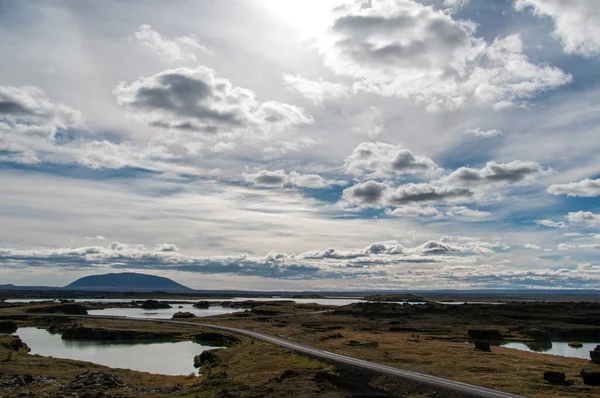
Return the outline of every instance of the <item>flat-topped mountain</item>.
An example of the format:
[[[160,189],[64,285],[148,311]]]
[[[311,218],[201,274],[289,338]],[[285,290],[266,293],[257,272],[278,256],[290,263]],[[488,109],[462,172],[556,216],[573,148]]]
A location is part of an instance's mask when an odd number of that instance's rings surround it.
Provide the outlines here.
[[[108,274],[88,276],[79,279],[64,287],[64,289],[72,290],[103,291],[115,291],[132,292],[136,291],[140,292],[151,291],[176,292],[188,292],[193,290],[168,278],[145,274],[137,273],[110,273]]]

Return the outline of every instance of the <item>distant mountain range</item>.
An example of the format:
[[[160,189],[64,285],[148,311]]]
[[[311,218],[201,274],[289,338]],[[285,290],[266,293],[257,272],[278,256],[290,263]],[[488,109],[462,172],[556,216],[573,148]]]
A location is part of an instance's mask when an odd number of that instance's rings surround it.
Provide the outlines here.
[[[154,291],[171,292],[191,292],[194,290],[168,278],[145,274],[137,273],[111,273],[107,274],[87,276],[79,279],[64,287],[63,290],[87,291],[100,291],[107,292],[116,291],[121,292],[125,291],[140,292],[150,292]]]

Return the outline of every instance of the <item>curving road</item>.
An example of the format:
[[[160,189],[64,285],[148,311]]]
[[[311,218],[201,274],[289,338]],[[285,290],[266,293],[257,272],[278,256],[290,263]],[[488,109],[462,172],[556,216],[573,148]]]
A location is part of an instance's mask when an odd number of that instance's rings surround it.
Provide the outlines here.
[[[521,396],[452,380],[375,363],[338,354],[263,333],[239,328],[203,323],[182,321],[166,319],[145,319],[116,316],[76,315],[42,314],[35,314],[35,316],[42,316],[97,319],[130,320],[145,322],[163,323],[202,327],[230,332],[243,335],[267,342],[328,362],[334,362],[352,366],[359,368],[424,384],[432,387],[473,397],[514,398],[522,398]],[[13,314],[19,316],[31,316],[31,314]]]

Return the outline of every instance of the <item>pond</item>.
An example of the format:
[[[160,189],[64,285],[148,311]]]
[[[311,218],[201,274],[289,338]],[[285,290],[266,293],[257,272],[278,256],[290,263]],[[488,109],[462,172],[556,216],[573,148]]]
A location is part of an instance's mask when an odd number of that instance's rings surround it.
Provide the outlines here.
[[[598,342],[594,343],[590,342],[584,343],[582,341],[583,346],[579,348],[570,347],[567,342],[530,342],[526,343],[514,342],[510,342],[506,343],[500,343],[501,347],[510,348],[526,351],[569,357],[580,358],[589,360],[590,358],[589,352],[595,348],[599,343]]]
[[[123,316],[135,318],[172,318],[173,314],[180,312],[190,312],[198,317],[202,317],[225,314],[243,311],[245,309],[223,307],[219,306],[211,306],[208,308],[200,309],[196,308],[191,304],[171,304],[173,308],[161,309],[155,309],[149,310],[141,308],[109,308],[98,310],[89,310],[87,314],[92,315],[117,316]],[[181,306],[183,308],[177,308]]]
[[[193,366],[193,360],[195,356],[206,350],[219,347],[203,345],[189,341],[170,342],[106,341],[80,340],[81,341],[63,340],[59,334],[52,334],[44,330],[31,327],[19,328],[16,334],[31,348],[31,354],[86,361],[115,368],[121,368],[158,374],[173,375],[186,375],[199,372]]]

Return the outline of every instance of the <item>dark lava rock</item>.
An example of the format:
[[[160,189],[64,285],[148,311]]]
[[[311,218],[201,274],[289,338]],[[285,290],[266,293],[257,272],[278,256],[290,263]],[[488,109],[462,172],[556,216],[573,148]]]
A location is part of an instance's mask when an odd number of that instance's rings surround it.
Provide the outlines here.
[[[583,370],[580,372],[580,376],[582,377],[584,384],[593,386],[597,386],[600,385],[600,372],[594,371],[587,371]]]
[[[29,309],[27,312],[32,313],[58,313],[70,315],[87,315],[88,313],[85,307],[79,304],[67,303],[65,304],[61,304]]]
[[[144,309],[164,309],[173,308],[168,303],[162,302],[156,300],[148,299],[150,300],[145,300],[141,305],[140,307]]]
[[[479,341],[475,341],[474,343],[475,349],[482,351],[489,352],[491,352],[490,342]]]
[[[221,346],[232,346],[241,343],[240,339],[234,336],[215,332],[204,332],[206,333],[197,334],[194,339],[197,342],[206,343],[212,345]]]
[[[200,309],[207,309],[210,307],[210,303],[207,301],[200,301],[198,302],[193,304],[194,307]]]
[[[196,368],[200,368],[205,362],[210,364],[215,363],[218,361],[218,356],[215,354],[221,349],[211,349],[209,350],[204,351],[200,354],[195,356],[194,359],[194,367]]]
[[[545,371],[543,376],[545,381],[549,382],[550,384],[559,385],[565,385],[569,384],[566,380],[566,376],[564,372],[552,371],[547,371],[546,373]]]
[[[600,364],[600,345],[597,345],[594,350],[590,351],[590,355],[591,361],[595,363]]]
[[[196,317],[193,313],[189,312],[177,312],[171,317],[174,319],[185,319],[194,318]]]
[[[4,320],[0,321],[0,333],[13,333],[18,329],[18,325],[14,321],[10,320]]]
[[[503,340],[503,335],[500,331],[496,330],[490,330],[472,329],[468,329],[468,336],[473,339],[488,340]]]
[[[116,375],[95,371],[87,371],[83,373],[76,376],[69,386],[71,389],[75,389],[87,387],[115,387],[120,386],[123,384]]]
[[[17,352],[23,350],[29,352],[30,350],[26,343],[23,342],[19,336],[15,335],[13,335],[11,341],[6,343],[2,343],[3,347]]]
[[[551,341],[552,339],[552,335],[547,331],[535,328],[531,329],[530,329],[525,333],[537,341]]]

